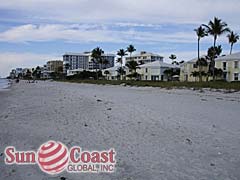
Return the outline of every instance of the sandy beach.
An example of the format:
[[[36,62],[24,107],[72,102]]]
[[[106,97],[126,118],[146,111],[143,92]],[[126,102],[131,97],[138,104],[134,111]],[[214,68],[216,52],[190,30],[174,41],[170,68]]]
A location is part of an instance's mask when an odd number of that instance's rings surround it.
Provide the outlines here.
[[[18,84],[13,84],[11,90],[0,92],[0,179],[24,180],[37,179],[59,179],[64,178],[68,179],[97,180],[175,180],[236,180],[240,179],[240,120],[239,116],[240,104],[240,92],[231,93],[177,89],[171,90],[147,87],[129,87],[104,85],[76,84],[57,82],[41,82],[30,84],[22,81]],[[37,165],[18,166],[14,165],[8,166],[4,164],[4,148],[9,145],[15,146],[19,150],[37,150],[41,144],[49,140],[60,141],[69,147],[77,145],[90,150],[100,150],[114,148],[117,152],[117,158],[116,172],[111,174],[70,174],[66,172],[56,176],[50,176],[42,172]]]

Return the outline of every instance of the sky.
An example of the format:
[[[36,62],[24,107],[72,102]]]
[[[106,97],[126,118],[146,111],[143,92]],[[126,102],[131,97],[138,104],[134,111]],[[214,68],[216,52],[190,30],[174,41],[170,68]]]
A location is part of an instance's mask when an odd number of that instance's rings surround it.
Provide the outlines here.
[[[12,68],[21,67],[34,67],[45,64],[47,60],[58,59],[62,59],[62,55],[66,52],[79,52],[89,51],[98,46],[102,48],[105,52],[115,53],[122,48],[126,48],[129,44],[133,44],[138,52],[145,51],[156,53],[164,56],[164,62],[170,62],[168,57],[172,54],[176,55],[179,61],[183,60],[187,61],[197,57],[197,37],[194,30],[202,24],[206,24],[216,16],[228,24],[229,28],[235,32],[240,34],[240,25],[239,21],[240,13],[240,0],[234,0],[144,0],[123,0],[119,1],[113,0],[20,0],[0,0],[0,76],[3,77],[7,76]],[[223,54],[229,54],[230,47],[225,34],[218,38],[217,43],[223,47]],[[213,44],[213,38],[210,36],[201,40],[201,54],[206,54],[207,49]],[[233,52],[240,52],[240,44],[239,42],[234,45]]]

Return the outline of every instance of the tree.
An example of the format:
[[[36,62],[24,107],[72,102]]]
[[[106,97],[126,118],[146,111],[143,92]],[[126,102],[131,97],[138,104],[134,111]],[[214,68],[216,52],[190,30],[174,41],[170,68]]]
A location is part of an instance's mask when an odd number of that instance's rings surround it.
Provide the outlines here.
[[[107,70],[105,70],[104,73],[105,76],[109,75],[111,73]]]
[[[99,47],[96,48],[92,50],[92,56],[91,54],[92,60],[93,61],[96,71],[96,77],[98,80],[98,74],[97,70],[100,63],[101,65],[103,61],[103,57],[102,57],[104,53],[104,51]],[[101,72],[101,68],[100,66],[100,70]]]
[[[171,54],[169,58],[170,59],[172,60],[172,64],[177,64],[177,62],[173,60],[177,59],[176,55],[172,54]]]
[[[130,59],[131,61],[132,53],[136,51],[135,47],[133,45],[129,45],[127,48],[127,52],[131,53],[130,54]]]
[[[213,36],[213,47],[214,49],[212,50],[215,50],[217,38],[225,33],[229,32],[231,30],[227,27],[227,23],[223,22],[222,20],[217,18],[218,17],[214,17],[214,20],[212,21],[210,20],[208,24],[208,25],[203,24],[204,27],[206,27],[207,31],[208,34],[212,36]],[[215,80],[214,70],[215,66],[215,58],[213,58],[211,64],[212,67],[211,68],[213,76],[213,80]]]
[[[202,67],[204,67],[208,66],[207,58],[202,58],[204,57],[200,58],[199,58],[196,63],[199,68],[199,81],[202,82],[202,76],[204,72],[202,71]]]
[[[227,23],[223,22],[221,21],[223,20],[216,18],[218,17],[214,17],[214,20],[212,21],[210,20],[208,24],[208,25],[203,24],[204,27],[206,27],[206,30],[209,35],[213,36],[214,40],[214,42],[213,47],[217,46],[216,45],[217,38],[225,33],[229,32],[231,30],[227,27]]]
[[[135,73],[136,71],[136,70],[138,67],[138,63],[135,61],[129,61],[126,63],[126,67],[130,68],[129,69],[134,71]]]
[[[215,58],[217,58],[222,52],[222,48],[220,44],[219,46],[215,47],[213,47],[213,46],[208,49],[207,57],[206,58],[210,60],[209,68],[210,72],[210,73],[213,77],[213,80],[215,80],[215,69],[214,71],[215,67]]]
[[[195,31],[198,38],[198,61],[200,61],[200,42],[201,38],[202,38],[208,35],[205,29],[206,28],[204,28],[202,26],[198,27],[198,28],[193,31]],[[200,64],[199,68],[200,76],[199,81],[200,79],[200,83],[202,81],[201,70],[202,72],[201,67],[202,67]]]
[[[230,54],[232,54],[233,45],[239,40],[239,35],[238,34],[233,32],[232,30],[227,36],[230,46]]]
[[[120,56],[120,58],[118,58],[117,62],[121,64],[121,68],[122,68],[123,62],[123,57],[127,55],[125,50],[124,49],[120,49],[117,53],[118,56]],[[120,78],[122,81],[122,74],[120,74]]]
[[[196,82],[196,77],[200,76],[198,75],[201,73],[197,71],[193,71],[191,74],[191,77],[192,75],[195,79]]]
[[[116,71],[118,72],[118,79],[120,76],[120,79],[122,75],[126,74],[126,72],[123,67],[119,67]]]
[[[126,68],[127,66],[132,73],[127,77],[131,77],[129,78],[133,77],[131,78],[135,77],[136,79],[137,75],[136,77],[137,73],[136,75],[136,70],[138,67],[139,69],[138,64],[136,61],[130,60],[132,61],[128,61],[126,64]]]

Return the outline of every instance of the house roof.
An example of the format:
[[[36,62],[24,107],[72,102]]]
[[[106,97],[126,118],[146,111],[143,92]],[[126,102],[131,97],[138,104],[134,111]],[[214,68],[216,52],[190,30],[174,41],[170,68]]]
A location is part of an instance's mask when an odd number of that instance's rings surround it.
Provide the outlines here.
[[[179,67],[176,65],[165,63],[161,61],[156,61],[149,63],[138,66],[141,68],[148,67],[150,68],[151,67],[166,67],[171,68],[175,68]]]
[[[115,67],[111,67],[103,70],[104,71],[116,71],[122,66],[113,66]],[[128,67],[124,66],[121,68],[125,69]]]
[[[240,60],[240,52],[237,52],[239,53],[235,53],[230,55],[223,56],[216,58],[215,62],[216,61],[223,61],[236,60]]]

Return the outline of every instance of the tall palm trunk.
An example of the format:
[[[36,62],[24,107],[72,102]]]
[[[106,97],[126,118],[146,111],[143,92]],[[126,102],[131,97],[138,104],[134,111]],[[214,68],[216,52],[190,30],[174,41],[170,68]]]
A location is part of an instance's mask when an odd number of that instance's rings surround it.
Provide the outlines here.
[[[202,71],[201,67],[200,58],[200,38],[198,38],[198,59],[199,73],[199,81],[202,82],[202,72],[200,71]]]
[[[232,54],[233,44],[234,43],[231,43],[230,54],[231,55]]]
[[[215,57],[216,53],[215,51],[214,56],[212,60],[213,61],[212,64],[213,68],[212,66],[213,81],[215,81]],[[214,48],[214,52],[215,50],[217,37],[215,34],[214,39],[214,47],[213,45]]]
[[[123,57],[121,55],[121,71],[120,80],[123,80],[123,71],[122,67],[123,61]]]

